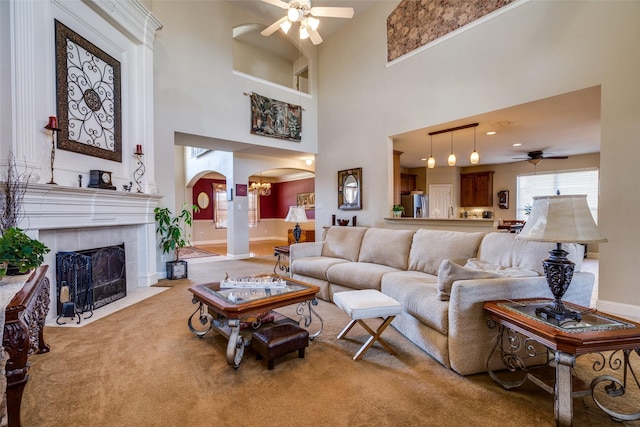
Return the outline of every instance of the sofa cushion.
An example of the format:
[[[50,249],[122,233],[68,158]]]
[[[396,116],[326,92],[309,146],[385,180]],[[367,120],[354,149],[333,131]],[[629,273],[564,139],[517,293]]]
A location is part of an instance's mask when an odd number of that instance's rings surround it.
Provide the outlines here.
[[[478,251],[477,258],[492,264],[507,267],[518,267],[535,271],[540,275],[544,274],[542,265],[542,261],[549,257],[549,251],[555,248],[555,243],[531,241],[517,238],[517,234],[494,232],[488,234],[482,239]],[[584,246],[575,244],[562,244],[563,249],[569,252],[568,258],[575,263],[575,271],[580,271],[581,266],[584,253]]]
[[[326,257],[341,258],[350,261],[357,261],[361,245],[362,240],[367,228],[363,227],[338,227],[330,227],[327,231],[322,251],[322,256]]]
[[[380,290],[381,279],[384,274],[398,271],[398,270],[388,266],[378,264],[357,262],[344,263],[333,265],[327,269],[326,276],[330,283],[335,284],[354,289],[373,289]]]
[[[513,247],[511,266],[516,267],[520,267],[536,271],[540,274],[544,274],[544,270],[541,262],[549,258],[549,252],[557,247],[555,243],[532,241],[516,238]],[[562,249],[568,252],[567,256],[575,265],[575,271],[580,271],[584,255],[584,248],[582,245],[570,243],[562,243]]]
[[[492,264],[483,260],[476,258],[471,258],[465,263],[464,267],[483,271],[500,273],[506,277],[535,277],[540,275],[537,271],[526,269],[522,267],[506,267]]]
[[[327,280],[326,272],[330,266],[342,263],[348,263],[348,261],[340,258],[324,257],[307,257],[305,258],[297,259],[292,262],[291,270],[298,275],[306,276],[324,280]]]
[[[478,270],[462,266],[449,260],[443,260],[439,268],[437,284],[437,292],[438,298],[442,301],[448,301],[450,297],[451,289],[454,282],[458,280],[481,279],[501,277],[505,277],[503,274],[493,271]]]
[[[457,261],[462,264],[469,258],[475,257],[479,245],[485,233],[478,232],[476,233],[465,232],[419,229],[414,235],[409,258],[409,270],[415,270],[436,275],[443,260],[447,259]]]
[[[437,285],[435,276],[420,272],[414,271],[406,271],[408,272],[389,273],[383,277],[381,291],[385,294],[395,299],[402,304],[404,311],[409,314],[428,327],[444,335],[448,334],[449,325],[448,315],[449,301],[440,301],[437,296]]]
[[[370,228],[366,232],[363,238],[358,261],[384,265],[403,270],[407,269],[409,254],[412,242],[412,238],[415,232],[411,230],[399,230],[375,228]]]

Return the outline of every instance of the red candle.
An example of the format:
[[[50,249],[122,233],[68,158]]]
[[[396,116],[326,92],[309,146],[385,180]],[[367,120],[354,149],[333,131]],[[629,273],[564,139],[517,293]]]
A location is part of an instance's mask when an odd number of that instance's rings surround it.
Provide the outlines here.
[[[46,127],[44,128],[51,129],[57,129],[57,118],[54,116],[49,116],[49,121]]]
[[[135,154],[143,154],[142,147],[142,145],[138,144],[137,143],[136,148]]]

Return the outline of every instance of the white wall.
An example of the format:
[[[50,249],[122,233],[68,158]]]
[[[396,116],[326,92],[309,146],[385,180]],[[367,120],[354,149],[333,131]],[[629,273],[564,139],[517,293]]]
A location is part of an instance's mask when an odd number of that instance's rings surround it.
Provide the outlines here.
[[[392,198],[392,178],[391,145],[386,136],[602,84],[602,125],[600,227],[610,242],[600,245],[600,279],[599,306],[615,312],[640,314],[640,302],[635,269],[640,257],[636,247],[640,237],[634,214],[640,211],[636,180],[624,171],[635,171],[640,153],[640,80],[637,72],[640,68],[640,2],[599,1],[530,1],[392,66],[386,66],[386,18],[398,2],[382,2],[359,17],[337,35],[320,44],[319,151],[316,170],[316,219],[318,226],[329,223],[331,215],[338,212],[335,202],[336,171],[353,167],[363,167],[363,211],[358,213],[358,223],[371,226],[383,226]]]

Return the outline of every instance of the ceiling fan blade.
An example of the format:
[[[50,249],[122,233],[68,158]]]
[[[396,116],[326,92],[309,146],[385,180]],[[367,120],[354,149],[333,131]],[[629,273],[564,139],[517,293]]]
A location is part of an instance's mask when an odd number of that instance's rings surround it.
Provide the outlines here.
[[[544,159],[568,159],[568,156],[543,156]]]
[[[285,16],[284,17],[275,22],[268,27],[263,30],[260,34],[264,36],[269,36],[274,33],[280,28],[280,24],[281,24],[287,20],[288,18],[289,17]]]
[[[280,0],[262,0],[262,1],[273,5],[279,7],[283,9],[287,9],[289,8],[289,4]]]
[[[309,37],[311,41],[314,45],[318,45],[318,44],[322,43],[323,40],[317,31],[310,28],[308,28]]]
[[[309,12],[312,15],[318,17],[324,17],[347,18],[352,18],[354,14],[353,8],[349,7],[312,7]]]

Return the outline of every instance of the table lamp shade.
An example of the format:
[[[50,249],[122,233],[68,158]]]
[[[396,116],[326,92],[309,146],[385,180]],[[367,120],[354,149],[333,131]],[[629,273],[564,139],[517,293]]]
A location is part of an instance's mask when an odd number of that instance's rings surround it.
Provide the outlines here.
[[[536,309],[536,315],[542,316],[559,324],[569,321],[581,322],[581,313],[570,310],[563,304],[562,299],[570,284],[573,276],[575,264],[567,258],[568,253],[561,248],[562,243],[589,243],[606,242],[607,240],[601,236],[590,212],[586,199],[586,195],[559,195],[557,196],[545,196],[535,197],[529,218],[517,238],[528,240],[556,243],[557,247],[549,252],[550,257],[542,262],[548,285],[555,300],[550,306],[543,307]]]
[[[600,233],[593,219],[586,200],[587,195],[558,195],[556,196],[543,196],[535,197],[529,217],[517,238],[537,241],[559,243],[598,243],[608,241]]]
[[[288,213],[285,219],[285,222],[304,223],[308,222],[305,211],[304,207],[290,206]]]

